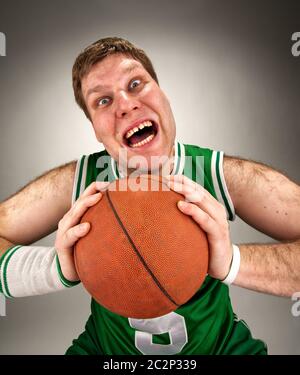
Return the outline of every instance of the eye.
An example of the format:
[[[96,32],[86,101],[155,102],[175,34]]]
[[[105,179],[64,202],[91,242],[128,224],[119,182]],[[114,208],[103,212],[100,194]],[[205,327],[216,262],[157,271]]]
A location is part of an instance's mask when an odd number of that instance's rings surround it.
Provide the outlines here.
[[[102,98],[97,101],[97,105],[100,106],[102,106],[108,104],[110,102],[110,98],[106,97]]]
[[[141,84],[141,80],[139,79],[135,79],[131,81],[129,85],[130,90],[131,89],[134,89],[135,88]]]

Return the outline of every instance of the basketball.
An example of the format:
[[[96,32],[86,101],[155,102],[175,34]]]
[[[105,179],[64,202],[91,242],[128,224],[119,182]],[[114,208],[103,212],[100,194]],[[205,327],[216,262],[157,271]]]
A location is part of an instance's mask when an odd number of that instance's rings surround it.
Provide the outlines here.
[[[159,317],[175,310],[186,302],[199,290],[206,276],[208,267],[208,244],[206,235],[191,217],[183,214],[177,207],[177,203],[183,196],[169,189],[162,179],[155,176],[147,175],[133,179],[127,178],[112,182],[104,193],[102,199],[95,205],[89,208],[82,218],[81,222],[89,222],[91,226],[90,232],[76,243],[74,255],[77,272],[84,286],[90,295],[100,304],[112,312],[125,317],[144,319]]]

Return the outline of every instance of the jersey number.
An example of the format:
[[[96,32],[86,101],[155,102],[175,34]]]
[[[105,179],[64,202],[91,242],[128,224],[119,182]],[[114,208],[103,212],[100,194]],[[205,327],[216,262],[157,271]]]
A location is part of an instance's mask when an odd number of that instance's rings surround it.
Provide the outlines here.
[[[146,355],[168,355],[180,353],[183,348],[186,344],[188,340],[186,326],[184,317],[174,312],[170,313],[160,317],[151,319],[137,319],[129,318],[129,323],[132,328],[136,329],[135,336],[135,347],[141,352]],[[152,343],[152,335],[164,334],[162,333],[168,333],[170,338],[170,344],[167,345],[157,344]]]

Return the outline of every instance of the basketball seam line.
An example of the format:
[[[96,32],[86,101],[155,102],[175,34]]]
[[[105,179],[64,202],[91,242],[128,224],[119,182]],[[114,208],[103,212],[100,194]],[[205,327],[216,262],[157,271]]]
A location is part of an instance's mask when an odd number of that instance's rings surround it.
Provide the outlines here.
[[[163,287],[150,268],[138,250],[130,236],[122,222],[113,204],[109,194],[109,190],[106,191],[107,195],[108,201],[115,216],[120,226],[130,243],[133,248],[133,249],[143,265],[149,273],[153,280],[165,296],[175,305],[179,307],[180,305],[177,304]]]

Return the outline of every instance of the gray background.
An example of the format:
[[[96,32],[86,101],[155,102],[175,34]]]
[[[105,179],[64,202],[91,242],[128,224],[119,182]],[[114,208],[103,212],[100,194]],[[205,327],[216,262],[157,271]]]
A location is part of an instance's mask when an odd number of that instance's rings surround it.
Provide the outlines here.
[[[283,171],[294,180],[300,182],[299,157],[299,135],[300,58],[291,56],[292,33],[300,30],[300,1],[244,1],[188,0],[184,2],[167,0],[144,2],[136,0],[84,1],[26,1],[0,1],[0,31],[5,33],[7,38],[7,56],[0,59],[0,199],[3,199],[46,170],[99,149],[90,125],[74,102],[71,85],[71,70],[74,59],[85,46],[104,36],[123,36],[145,49],[154,62],[161,84],[171,101],[177,123],[178,138],[185,142],[223,150],[227,153],[265,162]],[[89,314],[89,297],[81,285],[70,290],[51,295],[11,300],[7,301],[7,317],[0,317],[0,354],[61,354],[82,330]],[[270,296],[232,287],[231,295],[235,312],[247,322],[255,336],[265,340],[271,354],[300,354],[300,319],[291,315],[292,299]],[[232,226],[232,238],[234,242],[269,241],[267,237],[253,230],[239,219]],[[39,242],[50,246],[54,241],[54,234]]]

